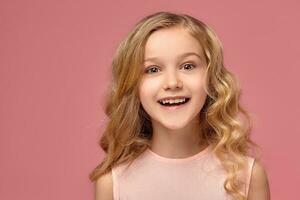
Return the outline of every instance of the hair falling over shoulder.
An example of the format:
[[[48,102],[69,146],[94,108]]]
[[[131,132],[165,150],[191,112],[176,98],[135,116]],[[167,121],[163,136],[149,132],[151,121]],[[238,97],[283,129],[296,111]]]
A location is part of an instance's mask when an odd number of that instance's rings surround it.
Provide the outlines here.
[[[206,59],[208,64],[207,69],[207,92],[208,96],[202,109],[199,114],[203,136],[212,147],[214,152],[220,160],[227,173],[227,178],[224,183],[224,187],[227,193],[237,200],[246,200],[245,194],[241,187],[242,183],[239,179],[238,175],[245,167],[245,158],[251,149],[259,147],[249,138],[252,127],[252,123],[251,118],[245,109],[242,108],[239,101],[241,93],[238,82],[235,78],[233,74],[226,69],[223,64],[223,55],[222,44],[212,29],[199,20],[188,15],[168,12],[159,12],[148,16],[139,21],[134,28],[120,44],[112,61],[112,80],[106,102],[105,112],[109,120],[99,143],[102,149],[106,152],[106,156],[102,162],[92,171],[89,177],[91,181],[95,181],[102,175],[108,172],[115,166],[126,162],[130,163],[148,148],[152,135],[152,126],[148,116],[141,106],[138,96],[138,91],[137,87],[140,80],[141,67],[144,57],[144,50],[145,44],[149,36],[156,30],[177,26],[181,26],[199,41],[204,50]]]

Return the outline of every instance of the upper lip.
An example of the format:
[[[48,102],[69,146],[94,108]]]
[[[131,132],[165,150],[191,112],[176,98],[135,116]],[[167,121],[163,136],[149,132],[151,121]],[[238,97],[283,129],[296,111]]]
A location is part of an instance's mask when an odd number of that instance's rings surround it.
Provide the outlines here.
[[[159,101],[170,100],[179,99],[188,98],[190,97],[182,96],[168,96],[170,97],[166,97],[158,100]]]

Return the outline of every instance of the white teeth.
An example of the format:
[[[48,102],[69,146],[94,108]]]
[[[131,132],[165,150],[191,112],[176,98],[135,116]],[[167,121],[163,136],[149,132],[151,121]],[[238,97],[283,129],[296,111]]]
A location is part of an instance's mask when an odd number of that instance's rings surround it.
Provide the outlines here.
[[[183,99],[177,99],[165,100],[159,101],[162,102],[164,104],[169,103],[167,104],[181,103],[186,101],[186,98],[181,98]]]

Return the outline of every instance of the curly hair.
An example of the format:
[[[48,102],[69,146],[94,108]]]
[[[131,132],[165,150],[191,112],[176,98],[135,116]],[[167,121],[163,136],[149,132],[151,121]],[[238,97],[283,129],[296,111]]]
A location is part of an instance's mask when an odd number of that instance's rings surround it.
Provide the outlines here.
[[[206,89],[207,95],[204,105],[199,114],[201,121],[201,129],[202,137],[213,147],[213,151],[219,159],[227,174],[227,177],[224,183],[224,189],[235,199],[242,200],[246,200],[246,195],[242,188],[243,183],[239,178],[238,174],[244,170],[246,166],[245,156],[249,154],[250,147],[258,147],[250,138],[252,126],[252,121],[250,116],[246,110],[241,106],[239,101],[241,93],[239,85],[233,74],[224,67],[222,44],[213,30],[201,21],[186,14],[173,13],[169,12],[159,12],[147,16],[138,22],[134,28],[120,44],[112,61],[112,80],[106,102],[105,112],[109,119],[108,123],[99,143],[102,149],[106,152],[106,156],[103,160],[91,173],[89,177],[91,181],[95,181],[102,175],[108,172],[115,166],[127,162],[131,163],[150,146],[150,142],[152,135],[152,126],[150,118],[141,105],[138,95],[138,86],[140,81],[141,69],[140,67],[143,62],[145,49],[145,44],[150,35],[155,31],[176,26],[181,26],[196,39],[204,49],[205,58],[208,64],[206,69],[207,77]]]

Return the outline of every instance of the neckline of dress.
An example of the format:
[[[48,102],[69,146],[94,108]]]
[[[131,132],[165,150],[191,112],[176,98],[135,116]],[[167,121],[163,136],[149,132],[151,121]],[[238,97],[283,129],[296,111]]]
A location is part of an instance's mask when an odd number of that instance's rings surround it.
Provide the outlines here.
[[[204,156],[208,154],[208,153],[211,149],[211,146],[209,145],[203,149],[199,152],[193,155],[187,157],[181,158],[170,158],[162,156],[154,152],[149,148],[145,151],[150,155],[158,160],[165,162],[174,163],[184,163],[189,161],[198,160]]]

